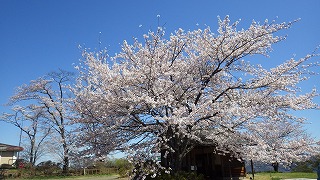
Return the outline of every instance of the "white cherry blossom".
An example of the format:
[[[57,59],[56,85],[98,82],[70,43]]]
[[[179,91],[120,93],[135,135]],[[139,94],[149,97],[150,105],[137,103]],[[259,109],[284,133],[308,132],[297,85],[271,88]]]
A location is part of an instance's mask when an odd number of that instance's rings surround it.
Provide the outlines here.
[[[240,22],[231,23],[228,17],[218,20],[219,27],[216,35],[210,28],[187,31],[180,29],[166,39],[162,28],[146,34],[142,43],[135,39],[133,45],[124,40],[121,52],[105,61],[91,52],[84,51],[84,68],[80,69],[80,76],[74,91],[76,95],[76,104],[75,108],[82,116],[76,121],[82,124],[83,141],[85,146],[90,148],[88,152],[93,154],[98,150],[108,152],[115,149],[127,151],[131,160],[137,163],[152,159],[154,155],[161,150],[171,153],[175,159],[168,159],[174,164],[171,168],[175,171],[180,170],[183,157],[196,145],[213,145],[218,153],[227,153],[242,159],[257,159],[268,162],[276,161],[286,163],[301,159],[315,152],[314,146],[314,139],[304,133],[300,135],[303,119],[291,115],[291,110],[301,110],[319,108],[312,100],[319,95],[315,89],[305,93],[300,90],[299,83],[306,80],[312,69],[317,63],[312,64],[316,54],[308,55],[299,59],[291,59],[271,69],[266,69],[257,62],[251,63],[244,60],[245,56],[263,55],[267,57],[272,45],[286,38],[274,35],[279,31],[289,28],[294,22],[278,24],[274,22],[261,24],[253,21],[249,28],[238,30],[237,26]]]

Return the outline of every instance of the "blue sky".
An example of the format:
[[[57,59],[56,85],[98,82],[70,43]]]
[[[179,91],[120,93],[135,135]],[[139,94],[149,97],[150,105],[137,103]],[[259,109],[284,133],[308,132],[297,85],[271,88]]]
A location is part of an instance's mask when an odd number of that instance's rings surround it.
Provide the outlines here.
[[[245,28],[254,20],[263,22],[266,18],[270,20],[276,19],[277,22],[290,21],[300,18],[302,19],[291,28],[283,33],[288,35],[287,40],[273,46],[274,50],[268,59],[261,58],[270,65],[276,65],[290,58],[295,54],[300,57],[312,52],[320,43],[320,0],[301,1],[295,0],[271,0],[267,1],[247,0],[193,0],[113,0],[54,0],[48,1],[40,0],[36,1],[32,0],[0,0],[0,72],[1,76],[0,83],[0,105],[5,104],[14,92],[15,88],[47,73],[61,68],[66,70],[75,71],[73,66],[78,63],[82,52],[78,49],[79,45],[86,48],[98,49],[106,46],[111,55],[120,51],[120,44],[125,40],[130,40],[134,37],[141,38],[146,31],[156,29],[159,20],[160,25],[165,25],[168,34],[179,28],[190,30],[201,28],[209,25],[213,31],[217,28],[217,15],[224,17],[229,14],[232,21],[241,19],[241,26]],[[19,129],[0,121],[0,143],[5,143],[17,145],[19,138]],[[313,110],[295,114],[307,117],[312,124],[306,126],[307,130],[320,140],[320,111]],[[304,88],[319,87],[319,76],[303,84]],[[7,107],[0,106],[0,113],[9,111]],[[319,97],[316,101],[320,103]],[[157,15],[161,15],[158,20]],[[257,62],[262,59],[257,58]]]

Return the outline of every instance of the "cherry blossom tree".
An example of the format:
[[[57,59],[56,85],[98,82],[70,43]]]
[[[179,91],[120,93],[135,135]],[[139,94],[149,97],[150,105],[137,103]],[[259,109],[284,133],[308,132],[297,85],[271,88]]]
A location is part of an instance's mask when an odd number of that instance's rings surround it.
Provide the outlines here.
[[[46,123],[52,127],[52,130],[50,134],[51,139],[55,139],[56,142],[51,143],[57,143],[61,145],[63,150],[63,171],[66,172],[68,171],[69,163],[69,157],[70,145],[68,141],[69,135],[68,128],[69,118],[70,112],[68,108],[69,106],[68,86],[74,73],[72,73],[62,70],[57,71],[59,72],[52,72],[47,75],[36,80],[32,80],[29,85],[23,85],[19,87],[14,95],[10,99],[11,103],[26,102],[32,102],[37,104],[43,108],[43,113],[47,120]],[[59,149],[59,146],[54,147]]]
[[[312,156],[319,153],[319,147],[317,147],[314,139],[304,130],[302,126],[306,119],[302,118],[297,118],[287,117],[280,120],[275,121],[268,119],[258,122],[260,128],[255,128],[251,129],[251,132],[247,132],[248,138],[253,146],[251,145],[245,147],[247,152],[246,159],[249,159],[270,164],[272,165],[275,171],[278,171],[280,164],[287,166],[291,165],[292,161],[305,161]]]
[[[139,167],[143,167],[143,163],[153,160],[160,150],[164,152],[164,156],[170,163],[170,168],[174,171],[181,170],[182,159],[194,147],[198,145],[209,145],[215,147],[217,152],[224,154],[229,154],[237,158],[252,158],[251,154],[268,161],[280,161],[279,156],[275,156],[275,152],[282,153],[281,162],[288,162],[299,157],[304,151],[293,153],[294,147],[289,152],[284,146],[292,143],[292,147],[312,144],[314,139],[306,140],[300,136],[300,141],[283,138],[280,133],[287,133],[283,126],[288,126],[292,123],[299,124],[303,123],[300,119],[290,115],[291,110],[301,110],[319,108],[312,100],[318,95],[314,88],[307,93],[299,88],[299,83],[308,79],[312,74],[312,67],[320,65],[312,61],[319,55],[313,53],[299,59],[290,59],[275,67],[268,69],[260,65],[258,61],[251,63],[244,59],[249,56],[259,55],[268,56],[272,45],[286,39],[275,34],[282,30],[290,28],[295,21],[287,23],[265,22],[261,24],[255,21],[246,29],[237,30],[239,22],[231,23],[228,16],[223,19],[218,19],[218,26],[217,34],[211,31],[210,27],[189,31],[179,29],[167,38],[160,26],[156,32],[150,32],[143,36],[145,41],[141,42],[135,39],[132,45],[124,41],[121,52],[115,56],[110,58],[102,53],[83,51],[84,64],[78,67],[80,74],[77,84],[73,90],[76,96],[75,107],[81,117],[75,121],[87,127],[88,136],[83,136],[83,141],[89,143],[85,146],[92,153],[98,149],[99,153],[108,152],[113,149],[121,149],[127,152],[132,161],[140,163]],[[272,137],[278,144],[276,150],[271,153],[269,149],[273,146]],[[156,173],[157,167],[151,166],[146,173]],[[263,139],[267,132],[271,134],[268,139]],[[275,125],[276,129],[266,128]]]
[[[25,154],[22,156],[27,158],[32,166],[34,166],[37,160],[46,153],[45,147],[48,143],[46,140],[49,135],[51,131],[51,126],[45,123],[47,120],[45,116],[44,109],[40,106],[32,104],[25,107],[19,106],[12,107],[13,113],[9,114],[10,113],[4,113],[1,118],[5,122],[12,124],[21,130],[26,136],[25,140],[22,141],[24,149]]]

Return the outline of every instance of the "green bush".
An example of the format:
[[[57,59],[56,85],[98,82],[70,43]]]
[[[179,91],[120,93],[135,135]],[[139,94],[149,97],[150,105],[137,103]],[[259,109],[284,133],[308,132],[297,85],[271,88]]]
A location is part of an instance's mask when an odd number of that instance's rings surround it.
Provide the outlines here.
[[[40,172],[44,174],[45,175],[51,175],[55,172],[57,172],[62,169],[58,166],[61,166],[57,163],[53,162],[49,160],[50,161],[45,161],[38,164],[36,167],[37,172]]]
[[[307,161],[305,162],[300,162],[296,163],[296,165],[292,168],[292,172],[307,172],[309,173],[314,171],[314,169],[311,163]]]
[[[315,155],[317,156],[313,156],[307,160],[306,161],[298,162],[293,163],[292,168],[292,172],[306,172],[308,173],[313,172],[318,169],[318,167],[320,163],[320,155]]]
[[[128,176],[131,171],[132,171],[133,166],[127,159],[119,158],[121,159],[116,159],[114,162],[115,167],[118,169],[118,172],[121,177],[123,177]]]

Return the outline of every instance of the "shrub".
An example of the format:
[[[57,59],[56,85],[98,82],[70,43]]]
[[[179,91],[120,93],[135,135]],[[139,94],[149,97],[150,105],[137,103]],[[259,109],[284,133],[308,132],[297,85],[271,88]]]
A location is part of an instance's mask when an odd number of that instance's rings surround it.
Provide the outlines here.
[[[58,166],[60,165],[56,163],[49,160],[50,161],[45,161],[38,164],[36,168],[37,171],[41,172],[45,175],[51,175],[55,172],[59,170],[60,170],[62,169]]]
[[[13,169],[14,167],[12,165],[8,164],[1,164],[0,167],[2,169]]]
[[[114,164],[115,166],[118,170],[119,175],[123,177],[128,176],[131,171],[133,167],[133,165],[126,159],[121,158],[119,159],[115,159]]]
[[[295,164],[292,168],[292,172],[313,172],[314,168],[313,169],[312,163],[311,163],[307,161],[305,162],[299,162]]]

